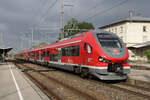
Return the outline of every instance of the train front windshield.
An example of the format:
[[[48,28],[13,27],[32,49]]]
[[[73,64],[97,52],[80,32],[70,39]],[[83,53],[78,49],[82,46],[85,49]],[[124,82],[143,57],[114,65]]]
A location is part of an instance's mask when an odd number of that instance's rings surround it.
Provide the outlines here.
[[[111,35],[103,35],[105,34],[101,35],[98,34],[97,36],[100,43],[102,47],[109,48],[122,48],[122,46],[120,40],[117,38],[111,37]]]

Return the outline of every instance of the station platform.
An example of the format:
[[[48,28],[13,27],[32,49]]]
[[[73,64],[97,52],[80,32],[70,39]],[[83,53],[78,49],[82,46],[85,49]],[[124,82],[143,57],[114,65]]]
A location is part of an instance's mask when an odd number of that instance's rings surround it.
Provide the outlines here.
[[[148,63],[142,63],[138,62],[140,63],[136,62],[137,63],[133,62],[128,63],[132,66],[131,69],[131,71],[129,75],[128,73],[129,78],[136,80],[138,80],[148,82],[150,83],[150,64]],[[144,70],[145,69],[147,70]]]
[[[21,72],[20,71],[19,69],[15,67],[16,66],[10,63],[0,63],[0,100],[51,100],[36,86]]]
[[[128,75],[130,79],[138,80],[148,82],[150,83],[150,70],[141,70],[131,69],[130,73]]]
[[[130,62],[129,64],[132,66],[139,66],[143,67],[150,68],[150,64],[148,63],[140,63]]]

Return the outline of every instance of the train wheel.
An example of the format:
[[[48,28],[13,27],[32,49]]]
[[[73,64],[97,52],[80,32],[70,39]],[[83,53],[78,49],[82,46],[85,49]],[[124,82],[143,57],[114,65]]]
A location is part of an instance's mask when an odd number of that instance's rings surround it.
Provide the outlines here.
[[[92,79],[93,77],[89,72],[88,77],[88,79]]]
[[[81,71],[81,75],[79,75],[83,78],[87,78],[89,75],[89,69],[87,68],[82,68]]]
[[[78,67],[74,67],[74,72],[77,74],[81,73],[80,72],[80,68]]]

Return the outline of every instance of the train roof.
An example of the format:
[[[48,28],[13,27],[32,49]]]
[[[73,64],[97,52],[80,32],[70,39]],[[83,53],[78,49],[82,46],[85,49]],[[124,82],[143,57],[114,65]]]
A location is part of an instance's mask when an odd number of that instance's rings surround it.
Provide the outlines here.
[[[34,48],[27,51],[31,51],[31,52],[36,50],[36,51],[45,49],[50,48],[56,48],[60,46],[62,46],[62,44],[65,45],[66,43],[66,45],[70,43],[75,43],[83,41],[87,34],[92,33],[93,35],[98,33],[103,34],[110,34],[114,37],[118,37],[113,33],[102,30],[98,29],[99,30],[90,30],[90,31],[79,34],[77,34],[68,38],[63,39],[59,41],[58,42],[43,46],[38,48]]]
[[[87,31],[89,32],[84,32],[84,33],[73,36],[66,39],[61,40],[55,43],[53,43],[49,45],[44,46],[39,48],[36,48],[36,50],[42,49],[53,48],[61,46],[62,44],[66,44],[66,45],[70,43],[74,43],[81,42],[85,36],[85,34],[87,34],[92,31]]]

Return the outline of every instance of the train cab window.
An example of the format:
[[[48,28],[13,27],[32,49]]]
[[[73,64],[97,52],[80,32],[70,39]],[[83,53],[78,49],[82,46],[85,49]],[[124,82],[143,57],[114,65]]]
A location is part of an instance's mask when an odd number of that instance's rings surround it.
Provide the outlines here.
[[[143,26],[143,32],[144,32],[148,31],[146,30],[146,26]]]
[[[90,54],[92,52],[92,48],[88,43],[87,48],[87,52]]]
[[[98,39],[102,47],[109,48],[122,48],[121,42],[120,42],[119,38],[115,37],[111,36],[113,35],[108,34],[104,33],[106,34],[102,33],[104,34],[97,34]]]
[[[122,46],[119,39],[115,38],[104,38],[106,39],[101,39],[99,40],[101,45],[103,46],[101,47],[114,48],[122,48]]]

